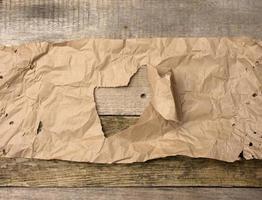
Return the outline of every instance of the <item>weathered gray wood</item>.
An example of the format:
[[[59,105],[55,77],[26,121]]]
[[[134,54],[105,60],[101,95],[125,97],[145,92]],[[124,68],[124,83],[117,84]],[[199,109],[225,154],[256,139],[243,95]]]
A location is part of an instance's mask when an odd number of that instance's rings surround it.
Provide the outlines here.
[[[0,188],[0,199],[17,200],[45,200],[54,199],[58,200],[77,199],[86,199],[113,200],[120,200],[124,199],[129,200],[135,200],[139,199],[148,200],[174,199],[191,200],[201,200],[205,199],[212,200],[243,200],[250,199],[257,200],[261,199],[262,193],[262,189],[248,188]]]
[[[207,159],[193,159],[185,157],[176,157],[167,159],[160,159],[143,163],[115,165],[108,165],[81,163],[66,162],[60,161],[47,161],[23,159],[0,159],[0,186],[15,186],[50,187],[55,186],[74,187],[97,186],[150,186],[235,186],[262,187],[262,160],[245,161],[230,163],[221,162]],[[138,117],[118,116],[100,116],[104,132],[109,137],[113,134],[133,124],[137,121]]]
[[[110,0],[106,1],[98,0],[0,0],[0,43],[9,45],[32,41],[56,41],[88,37],[100,37],[119,38],[142,37],[207,36],[235,36],[244,35],[262,38],[262,0],[256,0],[149,0],[145,1],[133,0]],[[20,159],[0,159],[0,186],[57,186],[74,187],[97,186],[249,186],[262,186],[262,166],[261,161],[248,161],[232,163],[226,163],[205,159],[192,159],[180,157],[166,159],[162,159],[141,164],[119,165],[100,165],[81,163],[74,163],[58,161],[43,161]],[[120,124],[116,129],[125,127],[130,122],[116,123]],[[157,197],[156,193],[151,193],[150,198]],[[135,93],[140,94],[139,88],[145,85],[140,85]],[[112,93],[110,89],[106,89],[105,93]],[[130,198],[135,192],[131,190]],[[189,192],[178,197],[184,197]],[[111,119],[104,123],[110,122],[115,119]],[[125,199],[129,195],[123,194]],[[253,196],[249,198],[260,199]],[[217,197],[217,192],[212,196]]]
[[[0,0],[0,43],[5,44],[15,44],[27,41],[38,40],[47,40],[54,41],[84,37],[102,37],[119,38],[142,37],[163,37],[186,36],[226,36],[247,35],[261,38],[262,30],[262,0],[172,0],[148,0],[144,1],[136,0],[109,0],[105,1],[101,0]]]
[[[149,0],[145,1],[133,0],[111,0],[107,1],[97,0],[2,0],[0,3],[0,43],[5,44],[16,44],[28,41],[43,40],[56,41],[86,37],[105,37],[118,38],[141,37],[184,36],[226,36],[247,35],[261,38],[262,34],[262,1],[258,0],[249,1],[245,0],[207,0],[203,1],[191,0],[177,0],[173,1],[163,0]],[[147,105],[150,98],[150,92],[147,82],[145,71],[138,73],[134,78],[134,83],[128,87],[118,88],[101,88],[96,90],[96,100],[99,115],[140,115]],[[140,98],[141,94],[145,94],[146,98]]]
[[[0,43],[5,44],[15,44],[28,41],[37,40],[46,40],[55,41],[85,37],[106,37],[117,38],[140,37],[183,36],[222,36],[245,35],[260,37],[262,34],[262,1],[258,0],[249,1],[243,0],[207,0],[203,1],[189,0],[178,0],[174,1],[162,0],[149,0],[145,1],[131,0],[112,0],[106,1],[92,0],[3,0],[0,3]],[[133,82],[129,87],[119,88],[101,88],[96,90],[96,100],[99,115],[141,115],[150,98],[150,92],[147,82],[145,71],[141,71],[135,76]],[[140,94],[145,94],[147,98],[141,98]]]
[[[178,157],[168,158],[149,161],[144,163],[124,164],[96,164],[59,161],[52,161],[25,159],[14,159],[0,158],[0,186],[16,186],[49,187],[93,187],[97,186],[108,187],[142,186],[142,187],[157,186],[218,186],[229,187],[233,186],[250,187],[262,187],[262,160],[254,160],[230,163],[226,163],[208,159],[195,159],[179,156]]]
[[[147,72],[146,67],[142,67],[131,79],[129,84],[127,87],[109,88],[97,88],[95,91],[95,99],[97,107],[98,113],[101,115],[141,115],[145,108],[148,104],[151,97],[151,93],[148,82],[147,77]]]

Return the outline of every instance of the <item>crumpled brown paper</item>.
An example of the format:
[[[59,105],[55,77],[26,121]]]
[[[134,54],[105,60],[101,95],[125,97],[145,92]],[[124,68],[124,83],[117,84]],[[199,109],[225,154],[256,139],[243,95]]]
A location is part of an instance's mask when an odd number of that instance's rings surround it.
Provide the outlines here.
[[[0,47],[0,154],[4,157],[18,157],[97,162],[101,163],[145,161],[149,159],[174,155],[185,155],[193,157],[205,157],[228,161],[238,160],[241,153],[246,159],[257,158],[262,159],[262,99],[261,95],[262,71],[262,42],[247,38],[156,38],[154,39],[133,39],[121,40],[99,39],[89,39],[59,43],[32,43],[14,47]],[[136,124],[108,138],[104,137],[94,99],[94,88],[99,87],[113,87],[126,86],[139,67],[144,65],[148,68],[148,79],[152,89],[153,96],[150,103]]]

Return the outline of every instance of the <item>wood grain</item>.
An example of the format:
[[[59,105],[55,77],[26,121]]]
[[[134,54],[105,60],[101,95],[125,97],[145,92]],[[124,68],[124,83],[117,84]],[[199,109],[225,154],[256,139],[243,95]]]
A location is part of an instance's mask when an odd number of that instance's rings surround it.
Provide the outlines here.
[[[234,186],[241,187],[262,187],[262,160],[253,160],[230,163],[226,163],[214,160],[206,159],[196,159],[179,156],[162,159],[152,160],[144,163],[122,164],[95,164],[60,161],[52,161],[28,159],[0,158],[0,186],[60,187],[93,187],[97,186],[102,187],[115,187],[138,186],[142,187],[157,186],[209,186],[230,187]]]
[[[124,38],[143,37],[214,36],[240,36],[244,35],[262,38],[262,0],[256,0],[159,0],[110,0],[106,1],[100,0],[0,0],[0,43],[8,45],[24,43],[30,41],[57,41],[88,37]],[[107,165],[58,161],[44,161],[28,159],[0,159],[0,186],[19,186],[48,187],[57,186],[69,187],[106,186],[114,187],[133,186],[213,186],[262,187],[262,161],[256,160],[227,163],[206,159],[193,159],[181,156],[172,158],[160,159],[143,163],[139,163],[124,165]],[[173,198],[178,197],[186,199],[193,197],[197,199],[202,197],[224,199],[228,198],[243,199],[247,196],[250,198],[259,199],[261,195],[261,190],[243,189],[235,189],[231,190],[212,188],[207,189],[191,188],[178,189],[174,188],[149,189],[143,188],[139,190],[132,189],[106,189],[102,188],[74,189],[30,189],[30,195],[25,193],[29,190],[17,188],[0,188],[0,198],[13,199],[20,197],[25,199],[46,197],[62,199],[77,197],[83,198],[91,196],[98,199],[137,198],[141,196],[147,199]],[[102,115],[128,114],[135,110],[131,115],[139,115],[149,99],[141,99],[139,95],[143,92],[150,98],[149,92],[145,77],[138,74],[138,81],[126,88],[118,88],[116,93],[112,88],[97,90],[98,111]],[[138,118],[122,116],[115,117],[111,116],[102,116],[101,119],[104,129],[108,136],[134,123]],[[135,100],[135,108],[122,106],[127,103],[131,93],[135,98],[131,103]],[[119,102],[114,100],[123,97]],[[113,113],[112,108],[118,111]],[[107,104],[103,102],[106,98]]]
[[[129,84],[125,87],[109,88],[97,88],[95,91],[95,99],[99,115],[141,115],[148,104],[151,97],[151,93],[148,82],[147,77],[147,72],[146,67],[142,67],[131,79]]]
[[[0,43],[9,45],[21,43],[29,41],[56,41],[86,37],[102,37],[119,38],[142,37],[151,37],[198,36],[226,36],[247,35],[261,38],[262,32],[262,12],[260,12],[262,7],[262,1],[258,0],[249,1],[223,0],[206,0],[202,1],[190,0],[178,0],[174,1],[166,0],[149,0],[145,1],[131,0],[111,0],[107,1],[95,0],[2,0],[0,4]],[[151,96],[146,77],[146,71],[144,70],[135,75],[133,82],[128,87],[114,88],[101,88],[97,89],[95,94],[98,112],[101,115],[141,115],[147,104]]]
[[[201,200],[205,199],[214,200],[241,200],[252,199],[256,200],[261,199],[262,193],[262,189],[248,188],[167,188],[162,188],[0,188],[0,199],[17,200],[39,200],[54,199],[58,200],[77,199],[83,199],[116,200],[123,200],[121,199],[132,200],[140,199],[147,200],[159,200],[164,199]]]
[[[103,130],[104,133],[106,137],[109,137],[124,129],[128,128],[129,126],[134,125],[137,121],[139,117],[133,116],[100,116],[101,123]]]
[[[28,41],[42,40],[56,41],[87,37],[127,38],[136,37],[159,37],[190,36],[233,36],[246,35],[261,38],[262,30],[262,0],[201,0],[148,0],[144,1],[136,0],[33,0],[2,0],[0,4],[0,43],[5,44],[16,44]]]

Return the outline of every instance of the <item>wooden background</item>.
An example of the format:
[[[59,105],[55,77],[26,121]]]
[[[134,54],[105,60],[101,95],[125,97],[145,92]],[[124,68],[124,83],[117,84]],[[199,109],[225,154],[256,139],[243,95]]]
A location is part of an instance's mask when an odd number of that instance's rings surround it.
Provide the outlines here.
[[[262,39],[262,0],[256,0],[118,0],[0,0],[0,43],[6,45],[18,44],[31,41],[57,41],[77,39],[87,37],[125,38],[142,37],[217,36],[250,36]],[[0,158],[0,199],[69,199],[74,198],[85,199],[89,198],[106,199],[134,199],[140,197],[144,199],[172,199],[176,198],[189,199],[193,198],[198,199],[204,198],[213,199],[244,199],[248,198],[261,199],[262,193],[262,176],[262,160],[242,161],[230,163],[206,159],[195,159],[178,156],[169,158],[159,159],[142,163],[108,165],[59,161],[46,161],[27,159],[8,159]],[[146,76],[146,72],[143,68],[132,80],[129,86],[125,88],[102,88],[97,90],[95,96],[104,131],[107,136],[134,123],[145,107],[150,97]],[[223,187],[246,187],[229,189]],[[206,188],[199,188],[195,186],[201,186]]]
[[[233,36],[246,35],[256,37],[261,37],[262,28],[261,23],[261,12],[262,4],[261,0],[0,0],[0,43],[4,44],[19,43],[26,41],[37,40],[51,40],[53,41],[86,37],[128,38],[133,37],[158,37],[191,36]]]

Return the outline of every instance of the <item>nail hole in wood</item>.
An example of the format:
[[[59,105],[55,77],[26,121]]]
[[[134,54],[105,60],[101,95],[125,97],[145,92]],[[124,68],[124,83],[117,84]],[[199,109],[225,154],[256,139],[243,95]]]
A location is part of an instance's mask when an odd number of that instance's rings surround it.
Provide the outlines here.
[[[6,112],[5,117],[8,117],[8,113],[7,114]]]
[[[6,155],[7,154],[5,149],[3,149],[2,153],[3,151],[3,155]]]
[[[10,121],[9,124],[9,125],[13,125],[14,123],[14,121]]]
[[[257,93],[253,93],[252,96],[252,97],[256,97],[257,95]]]
[[[233,123],[232,126],[235,126],[235,123]]]
[[[249,146],[253,146],[253,143],[251,142],[250,141]]]
[[[3,77],[4,76],[0,75],[0,79],[3,79]]]

